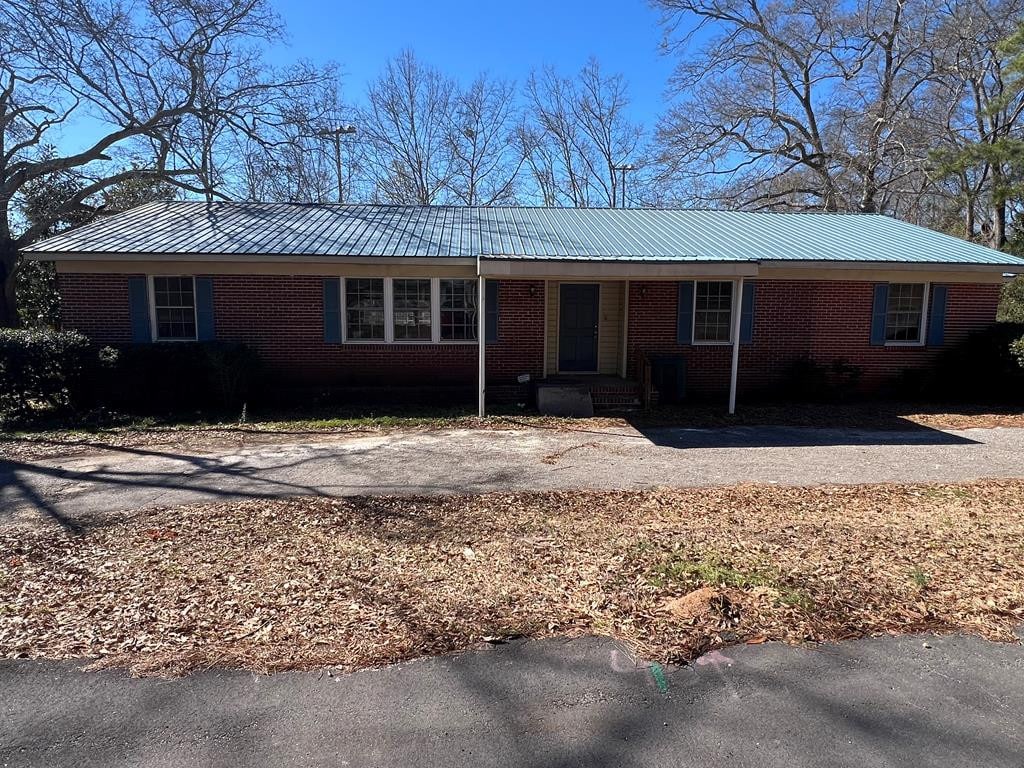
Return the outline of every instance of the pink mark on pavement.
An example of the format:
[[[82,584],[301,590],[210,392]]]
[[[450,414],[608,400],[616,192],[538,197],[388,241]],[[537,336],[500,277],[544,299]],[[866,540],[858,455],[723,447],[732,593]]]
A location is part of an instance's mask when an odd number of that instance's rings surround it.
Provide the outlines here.
[[[712,665],[716,667],[723,665],[731,666],[732,660],[717,650],[715,650],[696,659],[695,664],[699,666]]]

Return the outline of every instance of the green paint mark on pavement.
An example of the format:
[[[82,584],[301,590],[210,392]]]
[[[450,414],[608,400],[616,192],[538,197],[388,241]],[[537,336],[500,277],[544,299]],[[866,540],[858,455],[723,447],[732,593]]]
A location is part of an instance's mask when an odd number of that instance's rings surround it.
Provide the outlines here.
[[[663,669],[659,663],[650,663],[649,668],[657,686],[659,692],[663,694],[667,693],[668,685]]]

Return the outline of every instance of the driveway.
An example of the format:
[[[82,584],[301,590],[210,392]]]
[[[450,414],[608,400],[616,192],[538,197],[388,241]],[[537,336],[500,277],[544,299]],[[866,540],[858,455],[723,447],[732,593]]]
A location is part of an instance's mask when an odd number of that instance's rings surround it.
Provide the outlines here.
[[[452,493],[506,490],[637,489],[664,486],[697,486],[750,482],[791,484],[962,481],[986,477],[1020,477],[1024,471],[1024,428],[1004,428],[946,431],[924,428],[905,431],[834,430],[801,428],[750,427],[708,430],[671,428],[644,430],[454,430],[325,439],[203,452],[129,448],[103,450],[93,455],[44,460],[0,462],[0,509],[7,515],[33,508],[64,520],[105,512],[227,498],[402,493]]]
[[[0,660],[0,766],[280,766],[468,767],[487,766],[634,766],[672,768],[682,765],[793,766],[1021,767],[1024,750],[1024,653],[1019,645],[997,645],[974,638],[910,636],[801,648],[773,644],[733,648],[706,656],[689,668],[637,667],[612,641],[598,639],[529,642],[342,676],[319,673],[285,673],[268,677],[215,670],[176,680],[127,679],[119,672],[86,673],[69,663]]]

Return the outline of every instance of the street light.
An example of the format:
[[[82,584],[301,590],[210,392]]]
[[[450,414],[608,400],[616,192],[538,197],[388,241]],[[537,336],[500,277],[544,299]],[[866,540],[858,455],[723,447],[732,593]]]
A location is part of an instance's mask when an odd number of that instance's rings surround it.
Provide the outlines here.
[[[341,148],[341,137],[344,135],[356,134],[356,127],[350,124],[346,124],[335,128],[318,131],[315,135],[325,138],[333,138],[335,147],[335,153],[338,203],[343,203],[343,186],[342,171]]]
[[[623,208],[627,207],[626,188],[626,173],[635,170],[635,166],[631,164],[624,164],[622,165],[612,165],[611,167],[613,172],[621,172],[621,176],[622,180],[621,185],[621,204],[618,206]],[[615,201],[613,198],[613,207],[615,207]]]

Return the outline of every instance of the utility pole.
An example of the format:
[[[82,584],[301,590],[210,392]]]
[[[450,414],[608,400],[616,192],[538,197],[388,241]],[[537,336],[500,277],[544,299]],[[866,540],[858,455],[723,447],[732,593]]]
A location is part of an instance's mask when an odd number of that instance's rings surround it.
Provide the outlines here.
[[[326,138],[333,138],[335,151],[335,156],[337,187],[337,203],[344,203],[341,150],[341,137],[344,135],[356,134],[356,127],[350,124],[346,124],[336,128],[319,131],[316,135]]]
[[[626,173],[635,170],[635,166],[631,164],[625,164],[621,165],[615,165],[611,166],[613,172],[621,172],[621,191],[619,195],[619,207],[623,208],[627,207],[626,186]],[[613,208],[616,201],[613,198]]]

